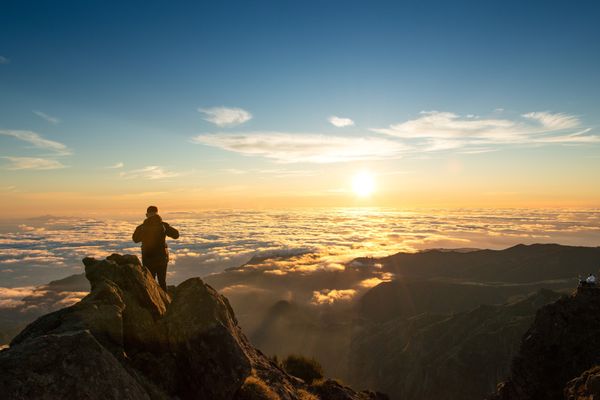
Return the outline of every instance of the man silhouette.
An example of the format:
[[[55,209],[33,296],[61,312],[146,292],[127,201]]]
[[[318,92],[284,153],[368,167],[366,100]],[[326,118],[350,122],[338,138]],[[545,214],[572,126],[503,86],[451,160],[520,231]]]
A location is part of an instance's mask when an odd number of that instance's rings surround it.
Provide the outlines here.
[[[167,291],[166,280],[166,272],[169,259],[166,241],[166,235],[176,240],[179,236],[179,232],[167,223],[162,221],[161,217],[158,214],[158,208],[155,206],[148,206],[145,221],[135,229],[132,238],[135,243],[142,242],[142,264],[150,271],[154,278],[158,278],[158,282],[163,290]]]

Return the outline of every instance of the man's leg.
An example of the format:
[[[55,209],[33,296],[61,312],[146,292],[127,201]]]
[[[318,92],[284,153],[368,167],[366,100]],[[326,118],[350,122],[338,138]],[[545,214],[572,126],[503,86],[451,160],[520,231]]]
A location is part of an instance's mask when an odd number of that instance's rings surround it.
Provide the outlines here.
[[[168,263],[166,262],[156,267],[156,273],[158,278],[158,282],[161,287],[165,292],[167,291],[166,278],[167,267]]]

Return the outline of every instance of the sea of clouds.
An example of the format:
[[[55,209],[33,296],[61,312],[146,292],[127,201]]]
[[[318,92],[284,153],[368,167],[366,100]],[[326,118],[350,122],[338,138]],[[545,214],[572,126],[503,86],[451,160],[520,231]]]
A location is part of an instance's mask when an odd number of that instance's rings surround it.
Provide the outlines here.
[[[402,251],[417,251],[430,248],[483,248],[500,249],[520,243],[557,243],[570,245],[597,246],[600,242],[600,210],[442,210],[412,211],[375,208],[341,209],[296,209],[292,210],[238,211],[224,210],[163,214],[164,219],[181,231],[180,240],[169,240],[171,255],[169,282],[175,284],[193,276],[204,276],[242,265],[254,257],[254,268],[264,258],[280,256],[279,262],[264,260],[270,274],[281,275],[293,272],[309,273],[320,270],[344,268],[344,264],[359,256],[383,256]],[[81,259],[87,256],[102,258],[114,252],[140,255],[140,247],[131,241],[131,233],[142,220],[83,218],[46,216],[30,219],[0,221],[0,308],[15,306],[23,296],[34,292],[36,286],[83,271]]]

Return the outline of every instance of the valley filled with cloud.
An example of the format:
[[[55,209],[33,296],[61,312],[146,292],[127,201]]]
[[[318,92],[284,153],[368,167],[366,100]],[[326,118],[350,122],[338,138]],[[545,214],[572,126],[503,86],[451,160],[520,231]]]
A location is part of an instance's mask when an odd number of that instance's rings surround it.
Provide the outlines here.
[[[594,246],[600,238],[600,212],[596,210],[448,210],[408,211],[380,208],[301,209],[258,211],[214,211],[165,214],[163,218],[181,231],[180,240],[170,242],[169,284],[176,284],[190,277],[210,275],[241,266],[260,275],[262,280],[281,280],[287,275],[294,279],[298,276],[341,271],[353,265],[349,262],[358,257],[382,257],[402,251],[411,252],[433,248],[482,248],[501,249],[520,243],[555,243]],[[5,288],[0,294],[0,307],[12,307],[18,304],[21,294],[54,280],[83,272],[82,258],[89,256],[102,258],[114,252],[140,255],[140,248],[131,241],[131,233],[140,221],[46,216],[17,221],[3,220],[0,229],[0,274]],[[373,267],[363,274],[350,280],[347,287],[329,287],[323,282],[310,287],[313,302],[320,304],[346,300],[362,290],[392,278]]]

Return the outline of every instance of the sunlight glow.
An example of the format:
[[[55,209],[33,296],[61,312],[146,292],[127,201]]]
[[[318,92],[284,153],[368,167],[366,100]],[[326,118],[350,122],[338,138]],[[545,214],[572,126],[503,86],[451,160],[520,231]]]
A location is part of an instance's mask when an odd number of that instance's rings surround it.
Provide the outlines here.
[[[368,197],[374,192],[375,188],[375,180],[372,174],[366,171],[361,171],[354,176],[352,180],[352,187],[353,191],[357,196],[362,197]]]

